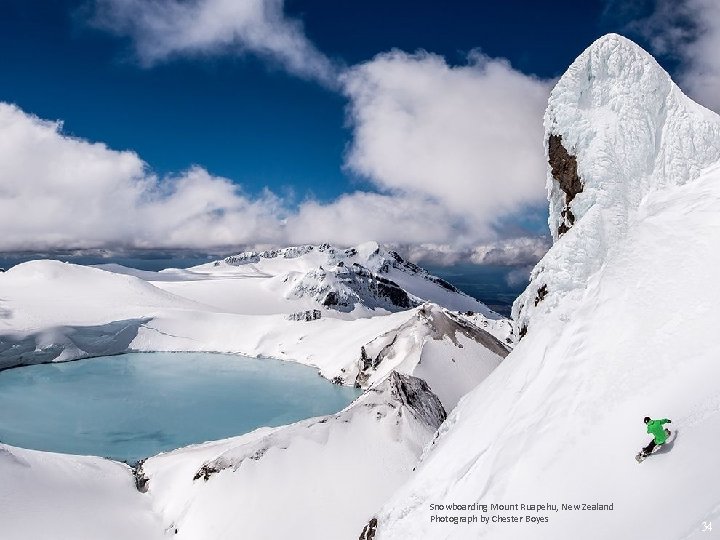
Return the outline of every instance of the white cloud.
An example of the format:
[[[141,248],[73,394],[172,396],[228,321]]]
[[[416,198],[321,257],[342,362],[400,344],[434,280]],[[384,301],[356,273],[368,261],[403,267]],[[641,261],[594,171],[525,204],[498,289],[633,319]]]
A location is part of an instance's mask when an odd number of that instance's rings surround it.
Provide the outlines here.
[[[398,246],[399,251],[405,253],[410,260],[423,263],[431,263],[437,265],[450,265],[462,263],[482,264],[504,266],[532,266],[542,258],[550,247],[550,238],[539,236],[525,236],[521,237],[508,238],[476,243],[472,246],[463,248],[451,243],[421,243],[403,246]]]
[[[476,219],[458,213],[436,199],[403,192],[379,193],[359,192],[346,194],[329,203],[308,200],[293,210],[279,197],[268,191],[257,197],[249,197],[235,184],[197,167],[168,178],[157,178],[135,152],[117,152],[104,145],[66,136],[60,122],[49,122],[27,114],[14,106],[0,103],[0,239],[0,251],[81,248],[189,248],[206,249],[260,244],[281,245],[327,242],[348,246],[369,240],[406,246],[425,244],[420,250],[441,250],[448,254],[447,260],[476,258],[476,245],[492,233],[477,227]]]
[[[522,264],[525,265],[534,264],[542,258],[550,247],[550,237],[520,237],[518,238],[503,239],[487,244],[475,246],[472,251],[471,261],[477,264],[516,265]]]
[[[282,0],[96,0],[93,21],[95,25],[132,39],[139,59],[147,66],[173,56],[198,54],[241,53],[250,52],[275,61],[294,74],[333,85],[336,79],[335,68],[330,60],[315,48],[305,36],[300,21],[285,18]]]
[[[0,103],[0,197],[0,249],[5,250],[119,246],[140,247],[194,247],[278,240],[281,234],[277,227],[283,215],[278,200],[270,193],[254,201],[242,195],[237,186],[226,179],[211,176],[202,168],[194,168],[179,176],[162,180],[148,172],[146,164],[133,152],[116,152],[103,145],[63,136],[60,123],[44,121],[26,114],[14,106]]]
[[[508,260],[497,262],[497,228],[501,220],[532,205],[545,205],[544,181],[546,165],[542,145],[542,117],[551,83],[517,72],[506,61],[472,53],[466,66],[449,66],[442,57],[427,53],[407,54],[395,50],[341,73],[305,37],[299,23],[284,17],[282,0],[95,0],[95,23],[132,39],[138,55],[146,65],[177,55],[251,52],[278,61],[290,72],[339,87],[349,99],[348,118],[354,136],[347,155],[347,166],[373,183],[381,193],[356,191],[324,204],[310,199],[293,208],[269,190],[259,197],[246,196],[238,185],[198,167],[172,177],[158,178],[134,152],[117,152],[102,145],[64,136],[59,123],[43,121],[7,104],[0,104],[0,226],[0,250],[109,247],[200,248],[265,244],[276,245],[325,242],[350,245],[369,240],[405,246],[415,259],[443,256],[443,260],[513,264],[536,258],[537,246],[507,247]]]
[[[535,265],[526,265],[526,266],[514,269],[508,272],[506,276],[506,282],[510,287],[524,286],[528,284],[530,280],[530,276],[533,269]]]
[[[346,167],[368,179],[382,194],[359,192],[345,195],[330,204],[306,203],[287,219],[287,238],[322,238],[351,244],[350,238],[450,244],[463,248],[495,238],[501,220],[530,206],[545,204],[545,168],[542,119],[551,84],[513,69],[506,60],[489,58],[474,51],[464,66],[451,66],[439,55],[422,52],[414,54],[393,51],[341,72],[307,40],[298,22],[284,16],[282,0],[95,0],[96,22],[117,33],[131,37],[140,58],[148,64],[174,56],[202,53],[221,54],[250,51],[278,61],[293,73],[314,78],[341,89],[348,98],[348,117],[353,136],[346,158]]]
[[[399,190],[432,198],[451,212],[473,224],[474,236],[487,237],[494,223],[501,217],[545,200],[545,165],[542,118],[551,84],[515,71],[506,61],[472,53],[467,66],[451,67],[439,56],[423,52],[412,55],[394,50],[353,68],[342,76],[345,91],[351,100],[349,111],[354,137],[347,158],[348,166],[385,189]]]
[[[373,240],[383,243],[392,243],[403,242],[410,243],[439,241],[443,242],[457,235],[464,225],[443,206],[426,199],[400,194],[381,194],[366,192],[356,192],[345,194],[329,204],[322,204],[312,201],[305,202],[296,214],[290,217],[287,222],[289,243],[298,243],[327,241],[343,245],[351,245],[366,241]]]
[[[700,103],[720,113],[720,3],[716,0],[659,0],[654,13],[648,18],[635,22],[632,27],[639,30],[648,38],[655,53],[677,57],[681,62],[678,75],[679,83],[685,92]]]

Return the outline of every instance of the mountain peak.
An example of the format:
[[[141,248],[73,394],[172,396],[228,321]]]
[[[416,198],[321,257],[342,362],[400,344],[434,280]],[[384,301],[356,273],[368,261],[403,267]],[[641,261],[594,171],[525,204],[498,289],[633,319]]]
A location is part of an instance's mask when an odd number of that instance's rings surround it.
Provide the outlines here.
[[[616,33],[608,33],[595,40],[582,54],[597,54],[603,56],[610,56],[614,54],[625,54],[627,53],[640,55],[654,61],[653,57],[639,45],[628,38]]]
[[[605,261],[609,250],[620,242],[635,219],[642,202],[648,194],[691,182],[720,160],[720,116],[688,99],[651,55],[630,40],[616,34],[609,34],[597,40],[578,56],[552,90],[544,118],[546,151],[548,160],[546,184],[549,202],[549,223],[554,245],[533,271],[530,284],[514,305],[513,317],[522,335],[533,313],[553,310],[569,292],[584,289],[588,279]]]
[[[596,204],[606,208],[614,207],[625,220],[628,208],[634,208],[649,190],[668,185],[681,185],[697,177],[703,169],[720,159],[720,117],[687,98],[653,57],[632,41],[617,34],[608,34],[592,43],[571,65],[552,91],[545,116],[546,143],[549,165],[547,184],[550,202],[550,229],[556,241]]]
[[[501,318],[484,304],[462,292],[449,283],[401,257],[398,253],[373,241],[346,248],[327,244],[294,246],[263,251],[247,251],[191,269],[214,275],[251,276],[268,280],[268,288],[275,286],[285,299],[295,301],[298,311],[320,309],[333,316],[352,313],[356,316],[376,314],[375,310],[400,311],[415,307],[426,301],[432,302],[456,311],[473,311],[491,319]]]

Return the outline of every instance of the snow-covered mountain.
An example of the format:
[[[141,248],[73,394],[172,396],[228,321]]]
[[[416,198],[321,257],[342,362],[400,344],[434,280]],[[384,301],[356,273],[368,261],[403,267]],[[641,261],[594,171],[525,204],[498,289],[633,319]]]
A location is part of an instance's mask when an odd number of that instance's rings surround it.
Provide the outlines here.
[[[491,538],[496,539],[684,539],[708,537],[702,525],[720,521],[720,470],[713,461],[720,452],[720,370],[712,340],[718,325],[720,242],[720,117],[687,99],[650,55],[622,36],[608,35],[595,42],[575,61],[553,90],[545,118],[551,229],[555,244],[533,271],[532,282],[513,308],[523,338],[503,363],[459,403],[424,454],[416,474],[374,517],[375,540]],[[649,440],[642,418],[671,418],[678,435],[674,443],[640,465],[632,457]],[[471,515],[489,517],[489,523],[459,524],[431,521],[431,516]],[[430,504],[488,504],[487,512],[437,511]],[[523,511],[519,505],[556,504],[559,510]],[[518,505],[517,511],[492,509],[491,504]],[[611,509],[585,508],[581,505],[611,505]]]
[[[249,258],[254,262],[222,261],[186,270],[142,272],[114,265],[93,268],[51,261],[31,261],[0,275],[0,368],[132,351],[213,351],[277,358],[311,365],[332,382],[362,387],[366,392],[341,413],[271,429],[265,428],[231,439],[192,446],[148,459],[139,472],[103,459],[29,451],[0,444],[0,500],[12,502],[0,509],[4,539],[64,537],[79,540],[176,537],[237,539],[240,530],[252,538],[311,537],[341,538],[361,528],[370,516],[408,478],[424,446],[430,442],[448,410],[502,362],[512,340],[509,322],[426,272],[369,243],[354,250],[338,250],[329,246],[293,248]],[[343,302],[323,306],[331,292]],[[440,300],[455,311],[427,301]]]
[[[535,314],[553,310],[566,295],[581,295],[591,275],[598,271],[621,240],[641,217],[640,205],[648,195],[692,182],[720,158],[720,117],[687,98],[649,53],[621,36],[611,35],[597,41],[577,58],[553,89],[545,115],[545,147],[548,155],[547,188],[550,208],[549,225],[555,244],[533,271],[530,285],[514,306],[513,317],[522,333],[526,332]]]
[[[44,261],[23,264],[0,276],[0,327],[7,346],[0,350],[0,360],[22,351],[61,350],[67,358],[104,343],[139,350],[209,350],[271,356],[315,365],[329,379],[366,388],[365,393],[340,413],[177,450],[150,458],[135,472],[139,494],[129,468],[105,460],[34,452],[0,445],[0,493],[3,533],[13,539],[61,534],[74,538],[303,538],[544,540],[709,538],[702,525],[720,520],[720,470],[714,463],[720,452],[720,369],[712,339],[718,324],[720,241],[720,118],[686,98],[650,55],[623,37],[608,34],[582,53],[552,91],[545,119],[551,230],[555,244],[533,271],[531,283],[513,307],[520,343],[508,354],[504,341],[511,336],[504,322],[431,277],[371,243],[348,251],[322,246],[243,254],[188,270],[141,274],[117,267],[102,270]],[[633,456],[649,440],[642,417],[671,417],[676,440],[640,465]],[[488,523],[436,522],[431,517],[485,517]],[[479,505],[473,510],[436,510],[430,505]],[[557,509],[523,510],[520,505],[557,505]]]
[[[234,540],[238,538],[353,538],[372,513],[409,477],[424,446],[430,442],[446,415],[444,407],[423,380],[394,372],[339,413],[274,428],[262,428],[238,437],[195,445],[149,458],[133,472],[125,465],[100,458],[47,453],[0,445],[0,491],[3,538],[14,540],[50,538],[81,540],[111,539],[115,540],[172,538],[198,540]]]
[[[369,387],[394,370],[409,375],[423,361],[428,384],[449,389],[443,393],[449,408],[505,356],[512,341],[510,324],[479,302],[371,242],[355,249],[339,250],[328,246],[291,248],[255,256],[259,261],[238,266],[221,261],[186,270],[142,272],[115,265],[93,268],[47,260],[32,261],[14,267],[0,277],[0,369],[20,365],[136,351],[212,351],[279,358],[316,366],[322,375],[340,384]],[[328,294],[355,299],[352,312],[336,312],[336,306],[322,306]],[[321,272],[326,276],[321,282],[331,288],[319,293],[318,287],[299,287]],[[423,301],[427,299],[441,300],[446,307],[476,310],[456,312]],[[392,283],[394,293],[383,297],[383,287],[374,286],[382,280]],[[392,298],[406,298],[410,302],[403,311]],[[371,309],[383,300],[385,308]]]
[[[162,533],[162,521],[152,509],[151,501],[136,490],[132,473],[127,465],[92,456],[74,456],[16,448],[0,444],[0,501],[0,520],[2,524],[2,538],[10,540],[49,539],[107,539],[160,540],[165,537]]]
[[[165,290],[237,313],[261,314],[318,309],[330,317],[354,318],[410,309],[426,302],[432,302],[456,311],[474,311],[492,319],[501,318],[480,302],[458,290],[452,285],[404,259],[394,251],[386,249],[371,241],[352,248],[343,249],[324,244],[317,246],[308,245],[258,252],[245,252],[189,269],[186,275],[196,278],[177,281],[175,272],[158,274],[155,284]],[[221,297],[215,293],[222,282],[226,294]]]

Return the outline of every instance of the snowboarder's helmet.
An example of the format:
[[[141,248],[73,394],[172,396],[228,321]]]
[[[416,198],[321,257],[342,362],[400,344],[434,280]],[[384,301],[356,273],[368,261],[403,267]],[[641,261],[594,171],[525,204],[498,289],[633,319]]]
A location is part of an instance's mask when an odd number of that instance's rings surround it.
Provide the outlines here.
[[[645,418],[644,416],[644,423],[646,423],[646,424],[650,422],[651,418],[646,416]]]

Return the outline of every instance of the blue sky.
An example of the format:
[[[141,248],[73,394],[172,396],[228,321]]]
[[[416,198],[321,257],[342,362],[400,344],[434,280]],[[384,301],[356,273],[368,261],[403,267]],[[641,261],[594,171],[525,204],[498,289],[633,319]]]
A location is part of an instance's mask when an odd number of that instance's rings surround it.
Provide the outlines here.
[[[170,173],[199,163],[211,172],[235,180],[254,193],[267,186],[277,190],[293,189],[299,198],[308,192],[325,201],[351,189],[363,179],[342,168],[344,148],[351,138],[345,124],[346,98],[313,82],[299,79],[251,54],[178,59],[148,68],[138,66],[128,41],[88,26],[90,6],[83,0],[4,0],[0,29],[1,71],[0,100],[11,102],[43,118],[64,120],[65,132],[96,141],[105,141],[111,148],[136,150],[157,172]],[[443,55],[452,63],[464,64],[467,52],[478,47],[490,56],[508,58],[517,69],[544,77],[558,77],[581,50],[609,28],[603,21],[604,2],[560,0],[550,16],[542,2],[398,1],[351,2],[294,0],[286,3],[286,14],[303,21],[306,35],[323,53],[350,66],[370,59],[377,54],[396,48],[411,52],[423,49]],[[563,35],[561,40],[549,38],[554,34]],[[544,19],[553,26],[536,24]]]
[[[363,229],[346,215],[364,216],[388,208],[404,208],[446,225],[445,234],[429,235],[426,241],[472,251],[474,245],[510,236],[538,236],[546,233],[543,175],[537,156],[527,160],[528,175],[521,168],[507,175],[534,177],[514,187],[516,195],[493,202],[489,189],[499,166],[484,168],[480,158],[460,172],[422,174],[438,161],[455,166],[474,142],[445,136],[454,126],[414,117],[410,133],[423,133],[423,141],[443,140],[444,148],[426,151],[417,140],[405,148],[401,132],[385,141],[383,135],[397,129],[397,123],[382,123],[394,114],[449,97],[477,116],[474,125],[488,120],[487,109],[472,110],[472,93],[453,96],[451,87],[440,86],[431,94],[414,95],[412,90],[441,79],[445,85],[481,85],[477,96],[488,103],[507,88],[534,104],[511,122],[540,122],[545,95],[553,82],[588,44],[608,31],[620,31],[650,50],[657,35],[631,23],[658,13],[661,2],[558,1],[554,2],[387,1],[341,2],[329,0],[243,0],[260,6],[247,22],[227,22],[230,16],[247,17],[233,8],[230,0],[160,0],[142,3],[137,0],[3,0],[0,21],[0,101],[17,105],[23,114],[63,123],[58,135],[105,143],[112,151],[132,150],[148,174],[156,175],[149,193],[179,189],[163,187],[166,175],[178,177],[195,164],[210,178],[223,177],[238,187],[240,201],[225,208],[221,202],[224,186],[213,184],[207,212],[213,223],[205,235],[197,233],[164,244],[167,231],[149,234],[133,229],[119,237],[83,234],[80,228],[52,237],[39,228],[4,247],[100,247],[107,244],[199,246],[203,238],[213,244],[276,243],[322,239],[324,233],[338,243],[352,243],[386,231],[391,224],[354,234],[329,234],[335,229]],[[412,244],[423,243],[425,229],[402,219],[397,231],[379,240]],[[319,220],[300,219],[297,225],[316,231],[308,236],[265,234],[275,218],[281,227],[313,212]],[[241,219],[219,226],[218,219],[245,210],[253,207],[252,235],[232,235],[226,229],[246,225]],[[669,70],[677,70],[682,60],[667,51],[659,59]],[[173,6],[195,6],[190,22],[179,20]],[[468,197],[478,199],[477,211],[487,217],[467,219],[474,207],[463,204]],[[247,27],[268,23],[258,43]],[[202,18],[214,11],[222,14],[203,28]],[[417,161],[418,170],[404,174],[403,165]],[[185,40],[196,29],[202,44]],[[295,41],[275,45],[278,34]],[[508,101],[492,108],[517,109]],[[408,54],[387,58],[394,48]],[[434,186],[447,181],[449,194]],[[240,38],[217,39],[226,31]],[[128,176],[138,175],[136,164],[129,167]],[[410,90],[396,87],[400,76]],[[516,132],[503,135],[512,145]],[[414,54],[421,49],[432,54],[428,57]],[[143,194],[136,206],[152,195]],[[174,230],[187,226],[177,221]]]

